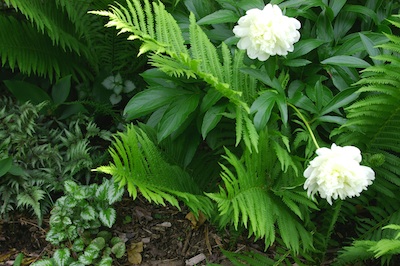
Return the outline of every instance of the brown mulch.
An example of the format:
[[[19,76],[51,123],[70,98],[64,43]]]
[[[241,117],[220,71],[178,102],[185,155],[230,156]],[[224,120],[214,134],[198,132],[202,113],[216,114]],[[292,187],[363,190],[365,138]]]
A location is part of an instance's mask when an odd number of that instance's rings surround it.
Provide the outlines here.
[[[250,241],[245,234],[232,237],[227,230],[219,230],[207,221],[198,223],[191,218],[188,209],[184,207],[180,210],[174,207],[151,204],[141,198],[134,200],[130,198],[125,198],[115,206],[118,214],[117,222],[112,229],[113,234],[126,241],[127,252],[121,259],[114,261],[113,265],[121,266],[126,265],[138,265],[149,266],[153,265],[168,266],[193,265],[205,265],[209,263],[224,265],[232,265],[221,252],[221,248],[228,249],[232,251],[246,251],[263,252],[263,243]],[[46,233],[48,229],[48,218],[44,222],[43,227],[38,227],[35,219],[18,214],[12,221],[0,221],[0,265],[12,265],[17,255],[23,252],[24,258],[22,265],[28,265],[41,258],[51,257],[54,247],[45,240]]]

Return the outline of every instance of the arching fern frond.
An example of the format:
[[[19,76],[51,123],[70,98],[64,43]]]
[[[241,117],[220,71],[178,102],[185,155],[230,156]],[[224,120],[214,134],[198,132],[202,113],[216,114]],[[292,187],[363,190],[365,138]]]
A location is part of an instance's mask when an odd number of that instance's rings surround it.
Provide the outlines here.
[[[9,16],[0,16],[0,23],[2,26],[0,33],[0,55],[3,67],[7,62],[11,69],[18,68],[21,72],[29,75],[34,74],[40,76],[48,76],[51,78],[55,76],[65,76],[74,72],[77,76],[86,77],[92,74],[81,63],[78,56],[74,53],[69,51],[63,51],[59,46],[54,46],[49,38],[35,30],[29,22],[19,21],[13,17]]]
[[[312,247],[312,237],[310,233],[304,226],[304,221],[308,220],[309,208],[316,209],[315,203],[311,201],[301,187],[302,181],[295,173],[296,163],[292,162],[290,168],[282,171],[280,160],[282,155],[276,154],[273,147],[279,139],[269,133],[260,134],[259,153],[251,153],[248,149],[240,159],[227,149],[224,157],[229,164],[221,164],[222,170],[221,177],[224,183],[224,187],[220,187],[219,193],[208,193],[207,195],[217,202],[220,216],[220,225],[224,226],[231,223],[237,228],[242,225],[249,229],[249,234],[259,238],[263,238],[267,247],[274,243],[278,234],[284,244],[295,253],[299,252],[301,248],[306,250]]]
[[[178,200],[182,200],[195,214],[200,210],[208,216],[210,216],[213,206],[211,200],[202,194],[202,190],[198,187],[190,175],[181,168],[175,165],[170,164],[164,159],[162,154],[151,140],[147,136],[143,130],[133,125],[129,125],[125,133],[118,133],[110,150],[113,161],[110,165],[97,168],[98,171],[112,175],[116,181],[122,186],[127,186],[127,190],[133,198],[136,198],[139,191],[148,201],[164,205],[166,201],[178,208],[180,208]]]
[[[88,9],[89,1],[44,1],[36,0],[28,1],[6,0],[6,4],[12,6],[22,13],[31,23],[37,27],[38,31],[49,36],[49,37],[55,45],[59,45],[62,49],[67,50],[74,51],[78,54],[83,54],[87,58],[91,55],[93,55],[88,45],[77,38],[80,35],[85,37],[84,33],[88,33],[93,28],[90,20],[91,16],[83,16]],[[63,10],[72,13],[63,14]],[[57,8],[60,3],[62,8]],[[75,19],[72,21],[68,18]]]

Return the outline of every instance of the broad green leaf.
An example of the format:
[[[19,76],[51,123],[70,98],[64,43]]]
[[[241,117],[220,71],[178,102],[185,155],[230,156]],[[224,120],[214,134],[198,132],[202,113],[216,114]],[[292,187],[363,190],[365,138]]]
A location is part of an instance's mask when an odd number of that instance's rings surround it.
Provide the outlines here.
[[[310,61],[305,59],[291,59],[291,60],[289,59],[284,61],[284,65],[291,67],[302,67],[307,65],[313,62]]]
[[[241,8],[246,11],[253,8],[263,9],[265,5],[264,1],[262,0],[240,0],[238,4],[237,4],[239,8]]]
[[[337,15],[343,7],[346,4],[347,0],[333,0],[335,1],[330,1],[330,6],[333,12],[335,18]]]
[[[288,120],[288,110],[287,101],[286,97],[282,95],[278,95],[276,99],[276,104],[280,112],[282,122],[286,127]]]
[[[230,10],[228,10],[222,9],[224,10],[219,10],[215,12],[204,17],[198,21],[197,22],[198,25],[204,25],[215,24],[232,22],[236,22],[240,19],[239,18],[238,14]]]
[[[121,188],[119,187],[117,183],[114,182],[114,180],[109,180],[108,183],[109,183],[108,186],[107,195],[108,203],[111,205],[115,203],[121,199],[125,191],[123,187]]]
[[[11,169],[12,163],[12,157],[6,157],[8,158],[1,159],[0,162],[0,177],[4,175]]]
[[[384,63],[383,62],[379,60],[374,59],[374,57],[380,54],[380,53],[379,49],[374,47],[375,45],[372,40],[365,35],[361,33],[359,33],[359,35],[364,46],[371,59],[372,59],[375,65],[379,65]]]
[[[15,80],[5,80],[4,83],[11,93],[21,102],[25,102],[29,101],[34,104],[38,104],[47,101],[47,102],[51,102],[51,98],[49,96],[44,90],[37,86],[27,82]]]
[[[99,263],[98,265],[105,266],[112,266],[112,263],[113,261],[111,257],[107,256],[108,257],[103,257]]]
[[[111,248],[112,253],[115,254],[116,258],[120,258],[125,254],[126,250],[126,248],[125,243],[121,242],[117,243]]]
[[[345,37],[349,30],[353,28],[357,17],[354,13],[348,12],[341,12],[335,20],[334,27],[334,38],[337,43],[340,40]]]
[[[328,18],[327,12],[328,14],[330,12],[326,9],[320,13],[320,14],[316,22],[316,27],[317,39],[322,40],[326,42],[332,42],[334,39],[334,33],[332,25],[332,21]]]
[[[99,218],[102,223],[106,226],[110,228],[111,228],[114,223],[115,223],[116,217],[116,210],[110,207],[106,209],[102,209],[99,213]]]
[[[67,248],[63,248],[65,249],[57,249],[54,253],[53,257],[58,266],[62,266],[67,265],[69,259],[71,255],[70,250]]]
[[[88,221],[93,220],[96,218],[96,212],[94,208],[92,206],[88,205],[87,205],[82,211],[80,215],[82,218],[83,219]]]
[[[32,266],[54,266],[54,262],[53,259],[47,259],[43,260],[40,260],[35,262],[30,265]]]
[[[334,123],[339,125],[343,125],[346,121],[346,119],[342,117],[338,116],[333,116],[326,115],[316,118],[315,121],[316,121],[324,123]]]
[[[323,44],[325,43],[325,41],[316,39],[308,39],[304,40],[301,40],[298,42],[294,44],[294,51],[290,53],[285,57],[288,59],[292,59],[297,58],[304,55],[317,48]],[[306,59],[301,59],[304,60]]]
[[[152,87],[137,94],[129,101],[124,110],[124,114],[128,120],[134,119],[150,113],[163,106],[175,101],[175,98],[183,97],[188,94],[191,94],[191,92],[184,90],[176,88]]]
[[[52,90],[52,98],[55,105],[59,105],[65,102],[70,93],[71,81],[71,75],[69,75],[67,76],[62,78],[57,81],[56,84],[53,85]]]
[[[337,109],[342,107],[346,107],[348,104],[352,102],[358,98],[359,94],[356,93],[357,89],[358,88],[350,88],[352,89],[347,89],[337,94],[328,104],[324,106],[320,112],[321,117],[322,116],[336,110]]]
[[[85,246],[84,240],[81,238],[79,238],[75,240],[73,244],[72,249],[75,252],[80,252],[84,250]]]
[[[334,65],[340,66],[344,66],[358,68],[366,68],[370,66],[370,64],[364,60],[361,59],[356,57],[350,56],[340,55],[338,56],[334,56],[321,61],[321,64]]]
[[[254,125],[258,131],[265,127],[267,123],[269,120],[271,113],[276,101],[276,99],[278,95],[275,91],[267,91],[263,93],[262,93],[253,103],[250,109],[251,113],[256,113],[254,117]]]
[[[76,190],[79,190],[79,187],[77,183],[71,180],[68,180],[64,182],[64,187],[66,192],[70,194],[74,194]]]
[[[343,11],[353,12],[358,14],[362,16],[365,20],[370,19],[372,19],[377,26],[379,24],[379,20],[377,14],[371,9],[365,6],[357,5],[345,5],[343,9]]]
[[[157,136],[158,140],[160,141],[164,139],[179,128],[188,118],[191,113],[197,108],[200,98],[199,94],[186,94],[179,97],[180,98],[176,98],[174,102],[172,102],[162,118],[159,125],[159,130]]]
[[[221,119],[222,118],[222,114],[226,108],[226,107],[227,106],[224,105],[220,106],[214,106],[209,109],[205,114],[203,120],[201,128],[201,131],[203,139],[205,139],[207,135],[211,130],[215,128],[215,127]]]

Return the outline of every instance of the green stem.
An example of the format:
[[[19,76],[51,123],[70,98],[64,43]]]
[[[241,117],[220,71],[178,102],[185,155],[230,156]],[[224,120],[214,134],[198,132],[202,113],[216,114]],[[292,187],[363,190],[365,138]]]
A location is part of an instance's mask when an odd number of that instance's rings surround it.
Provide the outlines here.
[[[329,241],[331,238],[331,236],[340,213],[343,201],[341,199],[337,199],[335,203],[334,202],[333,212],[331,220],[327,233],[325,237],[325,248],[323,258],[323,262],[324,260],[326,255],[326,251],[328,247]]]
[[[304,123],[306,127],[309,132],[312,139],[317,149],[320,148],[314,134],[313,133],[309,125],[309,124],[300,111],[297,107],[290,103],[287,103],[289,106],[293,108],[300,118]]]

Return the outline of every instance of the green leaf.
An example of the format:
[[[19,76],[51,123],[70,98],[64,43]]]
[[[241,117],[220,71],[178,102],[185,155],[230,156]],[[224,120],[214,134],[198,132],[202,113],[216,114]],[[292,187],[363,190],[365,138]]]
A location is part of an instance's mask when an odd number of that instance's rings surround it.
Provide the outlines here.
[[[37,86],[29,83],[27,82],[15,80],[8,80],[4,81],[4,83],[9,90],[19,101],[23,103],[29,101],[34,104],[38,104],[46,101],[51,102],[51,100],[48,94],[43,90]]]
[[[54,266],[54,260],[52,259],[46,259],[44,260],[40,260],[31,264],[31,266]]]
[[[321,117],[322,116],[331,112],[339,108],[344,107],[358,98],[358,94],[356,93],[357,89],[358,88],[351,88],[340,92],[333,98],[331,100],[328,104],[324,106],[320,112]]]
[[[103,257],[99,263],[98,265],[105,266],[112,266],[112,263],[113,261],[111,257],[107,256],[108,257]]]
[[[242,8],[242,9],[247,11],[248,10],[254,8],[263,9],[265,5],[263,0],[240,0],[238,4],[238,7]]]
[[[226,106],[224,105],[217,105],[219,106],[214,106],[212,107],[205,113],[202,124],[201,129],[203,139],[205,139],[207,135],[211,130],[215,128],[215,127],[221,119],[222,118],[222,114],[226,108]]]
[[[16,257],[14,261],[13,266],[20,266],[22,263],[24,256],[24,254],[23,253],[19,253]]]
[[[75,252],[80,252],[84,250],[85,246],[84,240],[81,238],[79,238],[75,240],[73,244],[72,249]]]
[[[59,105],[65,102],[70,93],[71,83],[71,75],[69,75],[67,76],[62,78],[57,81],[56,84],[53,85],[52,90],[52,98],[55,105]]]
[[[115,244],[111,249],[112,253],[114,253],[116,257],[116,258],[120,258],[125,254],[126,250],[126,248],[125,243],[121,242],[119,242]]]
[[[12,163],[12,157],[6,157],[8,158],[1,159],[0,162],[0,177],[4,175],[11,169]]]
[[[340,66],[344,66],[358,68],[366,68],[370,66],[371,65],[367,62],[359,58],[351,56],[340,55],[338,56],[334,56],[321,61],[321,64],[334,65]]]
[[[339,14],[340,11],[346,3],[348,1],[346,0],[337,0],[333,1],[330,1],[330,6],[333,12],[334,16],[335,17],[336,17],[338,13]]]
[[[96,212],[94,208],[92,206],[88,205],[81,211],[80,217],[81,215],[82,219],[83,219],[87,221],[94,220],[96,217]]]
[[[307,54],[311,51],[317,48],[323,44],[325,43],[325,41],[316,39],[308,39],[304,40],[301,40],[298,42],[294,44],[294,51],[290,53],[285,57],[288,59],[294,59]]]
[[[379,20],[377,14],[371,9],[365,6],[357,5],[345,5],[345,8],[344,6],[343,11],[353,12],[365,17],[365,18],[372,19],[377,26],[379,24]]]
[[[277,95],[278,94],[274,91],[267,91],[263,93],[253,102],[253,103],[250,109],[251,114],[252,113],[256,113],[254,117],[254,124],[257,130],[260,130],[264,128],[269,120],[271,113],[276,101]]]
[[[375,45],[373,41],[365,35],[361,33],[359,33],[359,35],[365,48],[365,49],[369,55],[372,59],[375,65],[379,65],[384,63],[383,62],[379,60],[374,59],[374,57],[380,55],[380,53],[379,49],[374,47]]]
[[[66,192],[70,194],[74,194],[76,190],[79,190],[79,187],[77,183],[71,180],[68,180],[64,182],[64,187]]]
[[[164,87],[152,87],[148,89],[137,94],[129,101],[124,110],[124,114],[128,120],[134,119],[150,113],[163,106],[173,102],[175,98],[188,94],[189,92],[185,90],[174,88],[173,89]]]
[[[284,61],[284,65],[291,67],[302,67],[307,65],[313,62],[309,61],[311,60],[303,59],[289,59]]]
[[[58,266],[62,266],[67,265],[69,259],[71,255],[70,250],[67,248],[63,248],[65,249],[57,249],[54,253],[53,257]]]
[[[161,120],[159,125],[159,129],[157,135],[158,140],[161,141],[179,128],[187,119],[192,112],[197,108],[200,98],[199,94],[184,94],[171,103],[168,109],[163,116]]]
[[[110,207],[110,208],[100,210],[99,214],[99,218],[102,223],[106,226],[110,228],[113,227],[111,226],[115,223],[116,217],[116,213],[115,209],[114,209]]]
[[[107,199],[109,204],[113,204],[121,199],[124,193],[124,188],[120,188],[117,183],[114,182],[114,179],[108,181]]]
[[[230,10],[228,10],[222,9],[224,10],[219,10],[215,12],[204,17],[197,22],[198,25],[203,25],[216,24],[232,22],[236,22],[240,19],[239,18],[238,14]]]

